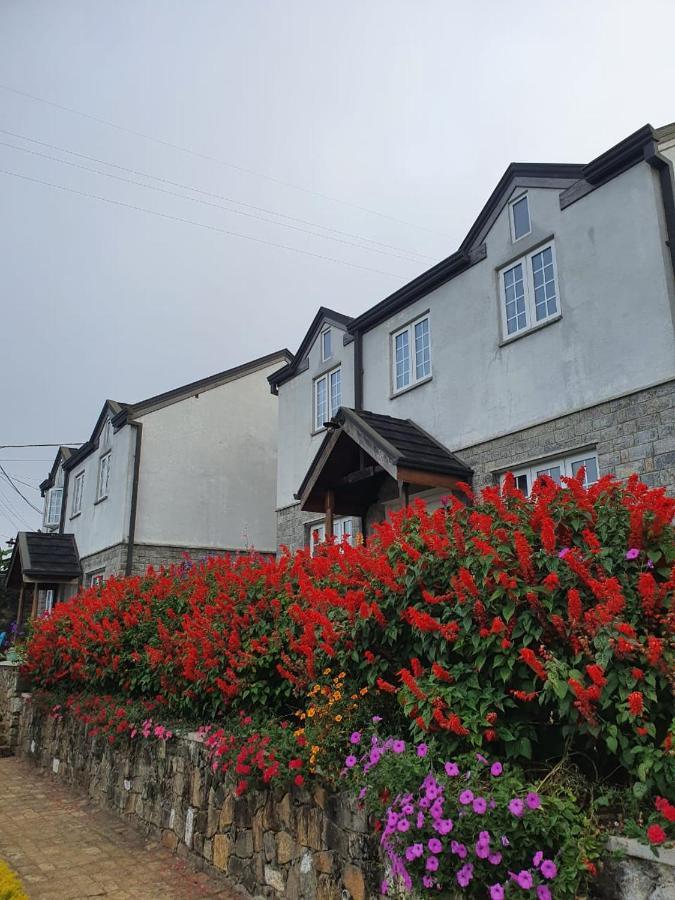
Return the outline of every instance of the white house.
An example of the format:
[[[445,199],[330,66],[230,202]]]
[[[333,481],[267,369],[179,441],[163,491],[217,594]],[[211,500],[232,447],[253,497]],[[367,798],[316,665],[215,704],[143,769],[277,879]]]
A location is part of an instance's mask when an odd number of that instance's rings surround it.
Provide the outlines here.
[[[267,377],[290,359],[289,351],[282,350],[135,404],[106,401],[88,441],[79,448],[60,448],[48,478],[40,485],[45,499],[44,530],[74,536],[85,586],[115,574],[142,573],[148,566],[181,561],[186,554],[195,559],[209,554],[253,550],[264,553],[276,552],[275,509],[277,437],[277,398],[270,395]],[[43,576],[43,588],[64,597],[77,588],[78,578],[65,587],[47,587]],[[38,606],[48,606],[53,601],[46,595]]]
[[[277,493],[278,543],[295,547],[322,537],[331,520],[348,519],[347,532],[363,529],[415,492],[436,501],[460,478],[481,487],[513,471],[526,492],[539,472],[558,479],[584,468],[588,482],[609,471],[623,477],[634,471],[650,484],[675,489],[675,201],[674,196],[675,124],[657,130],[647,125],[587,164],[510,164],[457,251],[353,320],[322,308],[291,361],[269,379],[279,398],[279,442]],[[341,372],[339,392],[326,381],[336,370]],[[333,355],[328,359],[322,348],[329,328]],[[342,537],[345,525],[332,528]]]

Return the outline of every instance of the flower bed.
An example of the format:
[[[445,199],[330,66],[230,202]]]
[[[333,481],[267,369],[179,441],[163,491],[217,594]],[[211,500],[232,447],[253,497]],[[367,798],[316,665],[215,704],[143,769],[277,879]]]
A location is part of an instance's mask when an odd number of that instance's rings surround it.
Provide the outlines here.
[[[560,487],[544,476],[526,500],[508,478],[503,489],[489,488],[475,504],[454,497],[432,515],[420,503],[391,517],[364,546],[323,546],[312,559],[305,551],[272,560],[253,557],[212,559],[130,579],[113,579],[60,606],[36,626],[28,644],[26,670],[40,689],[74,695],[69,704],[91,718],[80,694],[115,695],[91,723],[112,738],[160,724],[167,734],[177,719],[208,727],[213,766],[235,778],[240,793],[257,783],[301,782],[313,774],[336,781],[349,737],[375,715],[385,718],[388,736],[432,744],[443,759],[475,759],[476,752],[508,764],[524,784],[541,780],[557,765],[581,773],[591,788],[579,787],[579,800],[592,799],[598,784],[615,783],[648,807],[675,782],[672,707],[675,558],[672,521],[675,501],[633,479],[624,485],[605,477],[587,490],[577,478]],[[416,795],[424,777],[401,788]]]

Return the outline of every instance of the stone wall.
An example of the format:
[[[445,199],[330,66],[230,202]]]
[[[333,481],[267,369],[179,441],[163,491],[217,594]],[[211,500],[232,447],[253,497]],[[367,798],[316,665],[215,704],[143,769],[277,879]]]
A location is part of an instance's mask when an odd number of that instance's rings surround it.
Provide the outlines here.
[[[21,721],[19,753],[56,778],[85,791],[93,801],[114,811],[146,833],[156,835],[165,846],[210,871],[222,874],[257,897],[311,900],[342,900],[343,896],[361,900],[373,894],[378,868],[375,839],[369,837],[365,815],[344,797],[316,788],[310,791],[300,788],[251,793],[237,799],[221,778],[212,772],[205,747],[197,735],[187,735],[167,742],[139,740],[111,748],[104,736],[89,737],[85,726],[70,718],[54,719],[25,699]]]
[[[242,553],[246,551],[224,548],[207,548],[146,544],[134,544],[132,575],[143,575],[150,565],[157,568],[183,562],[186,554],[195,561],[211,556],[220,556],[230,553]],[[81,559],[86,585],[88,573],[104,569],[106,578],[113,574],[124,574],[127,558],[127,543],[121,543]],[[263,555],[272,556],[269,552]]]
[[[27,689],[27,684],[19,672],[19,664],[2,660],[0,664],[0,755],[11,754],[18,744],[22,707],[21,692]]]
[[[306,526],[309,522],[315,521],[322,516],[314,512],[303,512],[300,508],[300,504],[298,503],[277,510],[277,543],[279,547],[286,546],[292,551],[306,546],[307,541]]]
[[[467,448],[454,448],[461,459],[474,469],[474,487],[479,489],[496,481],[497,473],[527,465],[548,457],[568,455],[585,448],[596,448],[601,475],[612,473],[623,479],[636,472],[643,481],[653,487],[665,486],[670,493],[675,493],[675,380],[649,389],[631,394],[554,420]]]

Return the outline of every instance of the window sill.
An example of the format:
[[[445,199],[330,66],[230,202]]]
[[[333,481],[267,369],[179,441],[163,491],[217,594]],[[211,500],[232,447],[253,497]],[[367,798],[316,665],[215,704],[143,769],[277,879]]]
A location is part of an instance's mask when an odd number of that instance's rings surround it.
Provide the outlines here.
[[[81,511],[79,511],[77,512],[72,514],[69,518],[70,521],[81,516]]]
[[[105,496],[98,498],[94,503],[95,506],[103,502],[108,499],[108,495],[105,495]]]
[[[397,398],[423,385],[428,383],[433,379],[433,375],[429,375],[397,391],[392,392],[389,399],[392,400]]]
[[[501,340],[498,345],[499,347],[503,347],[529,335],[537,332],[561,320],[562,318],[562,312],[557,315],[552,317],[529,328],[516,333]]]

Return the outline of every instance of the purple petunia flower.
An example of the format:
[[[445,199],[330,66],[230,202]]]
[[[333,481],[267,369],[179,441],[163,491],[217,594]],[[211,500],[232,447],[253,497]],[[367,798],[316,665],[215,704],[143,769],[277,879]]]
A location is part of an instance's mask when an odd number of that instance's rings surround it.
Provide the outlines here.
[[[476,759],[485,765],[487,765],[488,761],[485,756],[480,753],[476,753]]]
[[[475,846],[475,852],[477,857],[481,859],[486,859],[490,856],[490,851],[489,844],[483,841],[479,840]]]
[[[558,556],[560,559],[564,559],[566,555],[570,552],[570,548],[568,547],[564,547],[559,551]]]
[[[446,762],[444,766],[447,777],[457,777],[460,773],[458,766],[453,762]]]
[[[435,856],[429,856],[426,861],[426,871],[437,871],[439,867],[439,859]]]
[[[466,863],[457,873],[456,878],[461,887],[467,887],[473,877],[473,865],[470,863]]]
[[[548,886],[544,885],[537,886],[537,900],[553,900],[553,896]]]
[[[549,880],[553,880],[557,874],[557,868],[555,864],[552,860],[546,859],[542,862],[540,870],[542,875]]]
[[[451,852],[463,859],[467,856],[467,849],[465,845],[461,843],[456,841],[451,841]]]
[[[652,560],[650,559],[648,559],[646,565],[646,566],[648,569],[652,569],[654,568],[654,564]]]
[[[510,846],[510,842],[507,836],[503,835],[501,838],[501,842],[503,847],[507,847]]]
[[[422,880],[424,887],[428,888],[432,888],[434,885],[434,881],[433,877],[426,875],[424,876],[423,876]]]
[[[513,880],[524,890],[529,890],[533,885],[533,879],[531,873],[527,870],[521,870],[518,874],[510,873]]]
[[[488,861],[493,865],[499,865],[502,860],[502,854],[499,852],[493,852],[488,857]]]
[[[417,829],[421,829],[424,825],[425,818],[423,813],[419,812],[417,816],[417,818],[416,825]]]
[[[523,815],[524,809],[524,805],[522,800],[518,798],[514,798],[509,802],[508,807],[509,811],[516,817],[519,818]]]
[[[436,838],[431,838],[428,842],[427,846],[430,852],[434,854],[439,854],[442,850],[442,845],[440,841]]]
[[[543,859],[543,851],[539,851],[534,855],[533,860],[533,865],[538,869]]]
[[[493,777],[498,777],[502,774],[503,770],[503,766],[500,762],[496,762],[492,764],[490,771]]]
[[[350,742],[355,745],[360,743],[361,739],[361,733],[356,731],[351,734],[350,738]]]
[[[634,560],[639,556],[640,552],[639,548],[630,548],[625,555],[626,560]]]
[[[417,747],[417,756],[421,758],[426,757],[428,751],[428,747],[426,743],[420,743]]]
[[[460,804],[465,805],[465,806],[471,804],[474,798],[473,792],[468,789],[464,791],[459,795],[459,800]]]
[[[372,717],[372,722],[376,724],[382,721],[382,717],[377,715]]]
[[[537,809],[541,807],[541,800],[539,795],[535,792],[529,792],[526,797],[526,804],[528,808],[532,810]]]
[[[481,815],[485,813],[487,809],[487,804],[486,800],[482,797],[476,797],[473,801],[472,805],[474,812]]]
[[[367,787],[363,787],[359,792],[358,797],[359,800],[363,800],[365,797],[367,793]]]
[[[397,740],[393,742],[392,748],[393,752],[399,754],[405,751],[405,742],[401,740]]]
[[[495,883],[489,887],[490,893],[490,900],[504,900],[505,894],[503,886],[499,883]]]
[[[353,768],[357,763],[357,759],[354,755],[349,755],[345,760],[345,766],[348,768]]]
[[[396,827],[398,831],[403,833],[408,831],[410,827],[410,823],[408,819],[402,818],[397,822]]]
[[[387,894],[388,890],[388,884],[386,880],[383,880],[380,885],[380,894],[385,895]]]
[[[445,835],[451,832],[453,828],[453,823],[451,819],[439,819],[434,823],[434,827],[437,832],[442,835]]]

